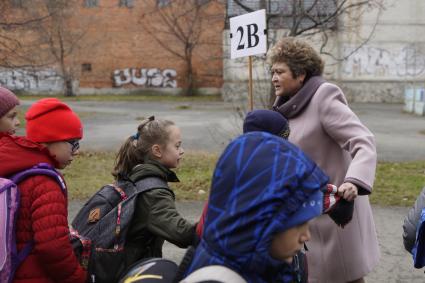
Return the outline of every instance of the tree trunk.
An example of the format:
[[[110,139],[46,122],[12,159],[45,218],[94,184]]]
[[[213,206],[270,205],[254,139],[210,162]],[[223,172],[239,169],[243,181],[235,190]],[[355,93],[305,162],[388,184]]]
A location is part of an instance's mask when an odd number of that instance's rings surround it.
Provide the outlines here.
[[[187,59],[187,75],[186,86],[185,95],[188,96],[194,96],[194,79],[193,68],[191,58]]]
[[[73,82],[72,78],[67,76],[64,80],[64,92],[65,96],[75,96],[74,90],[73,87]]]

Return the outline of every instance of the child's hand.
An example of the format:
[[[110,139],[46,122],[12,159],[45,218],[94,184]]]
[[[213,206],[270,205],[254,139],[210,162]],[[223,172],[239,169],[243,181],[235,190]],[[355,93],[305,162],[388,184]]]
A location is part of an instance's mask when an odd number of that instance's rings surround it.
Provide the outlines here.
[[[344,199],[348,201],[352,201],[356,198],[358,194],[358,190],[357,186],[349,182],[345,182],[347,183],[343,183],[338,189],[338,195],[342,197]]]

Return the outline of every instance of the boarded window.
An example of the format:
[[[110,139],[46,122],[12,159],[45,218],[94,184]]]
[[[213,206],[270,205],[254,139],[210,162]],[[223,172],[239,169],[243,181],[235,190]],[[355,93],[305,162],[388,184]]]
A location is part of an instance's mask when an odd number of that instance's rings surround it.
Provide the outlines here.
[[[197,0],[196,2],[198,3],[196,4],[200,6],[208,4],[210,1],[211,0]]]
[[[120,0],[119,2],[119,6],[122,7],[126,7],[130,8],[134,7],[134,0]]]
[[[22,8],[25,0],[10,0],[11,6],[15,8]]]
[[[87,7],[95,7],[99,6],[99,0],[84,0],[84,6]]]
[[[172,0],[157,0],[157,6],[160,7],[164,7],[170,5],[171,1]]]
[[[91,63],[83,63],[81,66],[82,72],[90,72],[92,71],[92,67]]]
[[[315,22],[321,22],[325,20],[337,10],[337,0],[298,0],[292,1],[270,0],[227,0],[227,12],[228,18],[244,14],[261,9],[266,9],[267,15],[270,19],[268,23],[268,28],[291,28],[294,23],[294,16],[299,19],[299,27],[302,28],[310,26]],[[326,22],[327,27],[330,28],[334,27],[336,23],[336,18]]]

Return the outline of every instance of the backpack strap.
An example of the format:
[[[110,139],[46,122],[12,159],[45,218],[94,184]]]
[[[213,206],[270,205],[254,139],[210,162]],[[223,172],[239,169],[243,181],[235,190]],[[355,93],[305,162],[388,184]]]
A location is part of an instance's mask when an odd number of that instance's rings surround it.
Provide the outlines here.
[[[168,183],[164,180],[158,177],[146,177],[139,180],[135,183],[136,194],[139,194],[146,191],[154,189],[166,189],[172,193],[173,197],[175,197],[174,192],[169,188]]]
[[[45,175],[53,178],[59,185],[64,195],[67,196],[67,189],[64,181],[62,177],[56,170],[54,167],[47,163],[40,163],[26,170],[20,172],[12,176],[10,179],[13,183],[17,184],[27,178],[31,176],[40,175]],[[32,249],[34,244],[34,240],[31,240],[26,243],[22,250],[18,253],[17,257],[19,264],[28,256]]]
[[[47,163],[40,163],[26,170],[20,172],[12,176],[10,179],[16,184],[31,176],[38,175],[45,175],[53,178],[59,185],[61,189],[65,196],[67,196],[67,189],[64,181],[62,177],[54,167]]]
[[[134,184],[135,192],[132,197],[136,198],[140,194],[147,191],[154,189],[167,189],[172,193],[174,198],[174,193],[170,189],[166,181],[160,178],[156,177],[146,177],[141,179]],[[121,218],[122,208],[123,202],[129,199],[129,196],[125,192],[125,191],[118,186],[118,185],[112,184],[108,185],[113,189],[120,195],[121,201],[117,206],[117,217],[115,225],[115,238],[114,249],[120,249],[119,241],[121,233]]]

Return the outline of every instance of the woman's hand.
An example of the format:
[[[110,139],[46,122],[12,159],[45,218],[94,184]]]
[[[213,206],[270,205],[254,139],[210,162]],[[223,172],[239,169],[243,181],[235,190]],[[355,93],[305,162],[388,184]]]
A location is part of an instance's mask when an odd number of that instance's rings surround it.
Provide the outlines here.
[[[343,183],[338,189],[338,195],[342,197],[344,199],[348,201],[352,201],[356,198],[358,194],[358,190],[357,186],[349,182],[345,182],[347,183]]]

